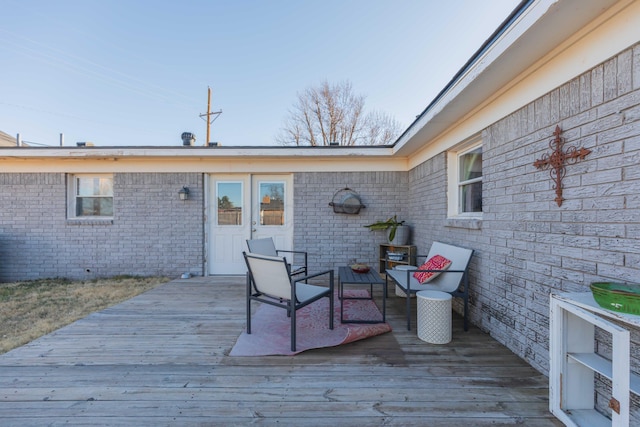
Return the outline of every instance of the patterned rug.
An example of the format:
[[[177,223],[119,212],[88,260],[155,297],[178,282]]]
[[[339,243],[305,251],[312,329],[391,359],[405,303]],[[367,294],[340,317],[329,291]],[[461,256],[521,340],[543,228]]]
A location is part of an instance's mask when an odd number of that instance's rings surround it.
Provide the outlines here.
[[[252,333],[248,334],[243,330],[229,356],[294,355],[310,349],[337,346],[385,333],[391,331],[391,327],[387,323],[367,324],[341,324],[340,319],[340,302],[336,295],[334,299],[334,330],[329,329],[328,315],[329,303],[328,298],[323,298],[297,311],[297,335],[296,352],[292,352],[290,346],[290,321],[284,309],[271,306],[267,304],[261,304],[252,318]],[[381,320],[383,315],[372,300],[345,300],[344,320],[354,319],[365,320]],[[356,297],[369,297],[369,290],[345,290],[345,296]]]

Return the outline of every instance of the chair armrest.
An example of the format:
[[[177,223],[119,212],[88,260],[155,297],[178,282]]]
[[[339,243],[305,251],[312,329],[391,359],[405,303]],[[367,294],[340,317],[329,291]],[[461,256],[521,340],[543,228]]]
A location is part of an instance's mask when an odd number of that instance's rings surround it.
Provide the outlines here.
[[[332,279],[334,271],[330,269],[324,271],[301,277],[296,277],[294,282],[298,282],[303,281],[307,279],[316,277],[329,273]]]
[[[466,270],[455,270],[447,269],[443,270],[431,269],[418,269],[414,270],[407,270],[411,273],[422,272],[438,272],[442,273],[451,272],[462,273],[466,273]]]
[[[453,270],[449,269],[445,270],[427,269],[422,269],[420,270],[416,268],[415,270],[403,270],[399,271],[393,270],[389,272],[386,277],[389,278],[403,289],[411,289],[412,279],[414,282],[414,284],[418,284],[415,279],[413,275],[417,272],[438,272],[442,274],[449,272],[450,273],[461,273],[465,274],[468,272],[465,270]]]
[[[332,269],[328,269],[330,270],[327,270],[308,275],[298,278],[292,279],[292,283],[295,282],[302,282],[310,278],[313,278],[329,274],[329,288],[333,294],[334,288],[334,270]]]
[[[304,265],[306,271],[308,264],[308,253],[305,251],[284,250],[276,250],[276,251],[278,254],[282,252],[283,253],[299,254],[304,255]]]
[[[384,259],[385,261],[385,265],[389,265],[386,263],[390,262],[395,263],[393,262],[397,263],[397,260],[393,260],[388,257],[388,254],[386,254]],[[416,260],[420,258],[424,258],[427,259],[428,257],[428,255],[421,255],[417,254],[419,255],[415,255]],[[414,271],[413,269],[412,271]],[[417,266],[416,267],[417,269]]]
[[[306,256],[307,252],[306,251],[302,251],[286,250],[276,250],[276,252],[281,253],[279,252],[290,253],[305,254]]]

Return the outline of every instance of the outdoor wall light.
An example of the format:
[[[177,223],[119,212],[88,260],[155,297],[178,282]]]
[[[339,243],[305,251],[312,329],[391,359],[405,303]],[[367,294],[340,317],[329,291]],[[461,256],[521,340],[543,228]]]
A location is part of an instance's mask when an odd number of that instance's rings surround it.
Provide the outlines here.
[[[190,192],[188,187],[184,186],[183,187],[179,192],[178,192],[180,200],[184,200],[183,201],[188,199],[189,195]]]

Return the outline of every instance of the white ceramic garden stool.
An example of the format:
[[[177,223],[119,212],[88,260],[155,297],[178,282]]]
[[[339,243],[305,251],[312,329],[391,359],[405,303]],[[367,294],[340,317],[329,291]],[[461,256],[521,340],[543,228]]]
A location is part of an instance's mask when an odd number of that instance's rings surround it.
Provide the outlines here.
[[[416,293],[417,297],[417,330],[418,338],[424,341],[435,344],[444,344],[449,343],[452,339],[452,297],[449,293],[438,291],[420,291]]]

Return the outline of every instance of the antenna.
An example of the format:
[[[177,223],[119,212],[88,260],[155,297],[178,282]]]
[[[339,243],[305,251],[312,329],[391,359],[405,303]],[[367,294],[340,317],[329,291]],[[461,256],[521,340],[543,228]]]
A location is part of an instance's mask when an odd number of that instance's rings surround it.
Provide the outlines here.
[[[208,87],[208,94],[207,113],[200,114],[199,116],[204,119],[207,123],[207,130],[206,135],[205,146],[208,146],[210,141],[210,126],[217,118],[222,112],[222,110],[215,112],[210,112],[211,104],[211,89],[212,88]]]

